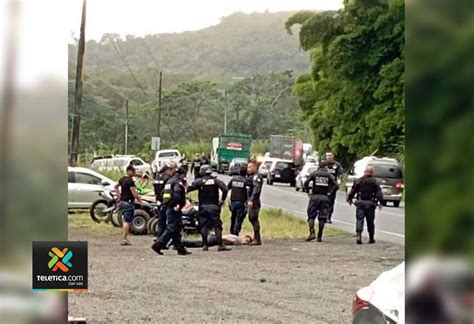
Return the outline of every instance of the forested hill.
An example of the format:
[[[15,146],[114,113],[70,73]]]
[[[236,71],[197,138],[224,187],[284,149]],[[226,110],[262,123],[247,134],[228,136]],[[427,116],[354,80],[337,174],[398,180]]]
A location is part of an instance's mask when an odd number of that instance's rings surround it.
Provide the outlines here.
[[[150,35],[143,37],[135,37],[129,34],[124,40],[115,34],[105,34],[99,42],[91,40],[86,43],[85,67],[123,67],[124,63],[116,51],[123,51],[123,55],[131,66],[137,68],[155,68],[158,64],[166,73],[191,75],[195,78],[217,81],[228,81],[235,77],[240,77],[273,71],[279,71],[292,70],[297,75],[308,70],[309,54],[299,50],[299,46],[297,34],[289,35],[285,30],[285,21],[295,12],[289,12],[267,13],[235,13],[227,17],[222,18],[220,24],[196,31]],[[69,45],[69,55],[70,73],[74,73],[74,67],[77,50],[75,45]]]

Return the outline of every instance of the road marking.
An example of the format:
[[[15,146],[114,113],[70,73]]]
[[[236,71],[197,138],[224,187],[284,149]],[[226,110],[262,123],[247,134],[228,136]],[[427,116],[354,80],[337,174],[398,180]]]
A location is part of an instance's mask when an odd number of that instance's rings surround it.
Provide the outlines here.
[[[301,211],[285,209],[286,208],[281,208],[262,203],[262,206],[271,208],[275,208],[280,209],[289,213],[296,213],[302,215],[307,216],[307,213],[301,212]],[[376,232],[378,232],[403,238],[405,238],[405,235],[397,233],[376,229]],[[352,226],[355,226],[355,223],[351,223],[335,219],[334,217],[332,220],[334,222]]]

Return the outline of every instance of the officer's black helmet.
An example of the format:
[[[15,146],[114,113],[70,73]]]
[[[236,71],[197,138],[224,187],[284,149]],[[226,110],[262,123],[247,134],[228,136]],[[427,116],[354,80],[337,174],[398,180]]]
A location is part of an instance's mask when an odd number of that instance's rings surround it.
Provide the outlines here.
[[[211,166],[207,165],[205,165],[200,168],[200,175],[208,175],[212,174],[212,170]]]

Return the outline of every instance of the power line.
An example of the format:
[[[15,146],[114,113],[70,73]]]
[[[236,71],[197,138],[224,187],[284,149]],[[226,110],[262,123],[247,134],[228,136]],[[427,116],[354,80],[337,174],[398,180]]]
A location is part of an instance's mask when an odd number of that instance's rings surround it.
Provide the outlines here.
[[[145,46],[145,48],[152,61],[158,70],[161,71],[161,69],[155,60],[144,38],[141,38]]]
[[[149,97],[148,93],[146,91],[139,81],[138,80],[130,66],[127,61],[123,53],[123,51],[119,43],[117,41],[116,43],[120,50],[115,46],[115,42],[114,41],[110,36],[111,35],[107,35],[108,38],[111,42],[114,49],[121,60],[127,69],[138,86],[145,95],[145,96]]]

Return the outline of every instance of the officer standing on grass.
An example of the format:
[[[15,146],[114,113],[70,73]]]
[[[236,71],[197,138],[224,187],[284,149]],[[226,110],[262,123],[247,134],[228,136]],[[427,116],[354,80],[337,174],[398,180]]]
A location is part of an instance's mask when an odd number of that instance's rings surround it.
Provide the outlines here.
[[[306,180],[304,184],[305,190],[309,193],[310,199],[307,210],[309,229],[310,233],[306,241],[311,241],[315,239],[315,219],[318,218],[318,228],[317,241],[321,243],[324,228],[328,215],[328,210],[330,202],[330,198],[329,198],[338,187],[335,179],[328,171],[326,162],[322,162],[319,166],[318,170],[312,173]],[[312,183],[311,188],[310,183]]]
[[[356,222],[357,244],[362,244],[362,235],[364,224],[364,219],[367,219],[367,227],[369,235],[369,244],[375,243],[374,235],[375,233],[375,226],[374,222],[375,218],[375,211],[377,204],[380,211],[382,208],[381,202],[383,201],[383,195],[379,184],[374,176],[374,168],[371,166],[367,166],[364,172],[364,175],[355,182],[346,199],[350,206],[354,197],[356,196]]]
[[[249,198],[247,204],[248,212],[249,216],[249,220],[253,227],[254,231],[254,241],[249,245],[261,245],[260,227],[259,218],[259,213],[261,206],[260,196],[262,190],[263,180],[261,176],[257,171],[257,162],[251,160],[247,167],[247,178],[249,186]]]
[[[200,176],[201,160],[198,153],[197,155],[196,153],[195,157],[192,162],[191,167],[191,172],[193,173],[194,177],[194,179],[198,179]]]
[[[230,200],[231,220],[230,233],[238,236],[241,230],[244,220],[246,216],[246,205],[248,198],[248,182],[245,176],[246,176],[247,170],[246,166],[235,165],[237,170],[238,168],[239,173],[233,176],[227,186],[230,191],[231,191]]]
[[[166,228],[156,242],[152,245],[152,249],[158,254],[163,255],[162,250],[166,248],[170,240],[172,240],[174,246],[178,252],[179,255],[184,255],[191,254],[186,249],[181,241],[182,219],[181,209],[185,206],[186,198],[185,187],[180,178],[176,175],[177,165],[175,162],[170,162],[167,167],[167,172],[170,177],[167,181],[163,190],[163,202],[166,206]]]
[[[224,204],[228,191],[227,187],[224,182],[212,176],[212,168],[208,165],[203,165],[200,170],[202,177],[196,180],[188,187],[187,192],[198,190],[199,200],[199,227],[202,238],[203,246],[203,251],[208,251],[208,230],[213,227],[217,239],[218,251],[228,251],[230,248],[225,247],[222,241],[222,223],[220,216],[221,206]],[[222,197],[219,199],[219,189],[222,193]]]
[[[335,162],[334,155],[332,152],[327,152],[326,155],[326,159],[327,169],[330,174],[334,177],[337,183],[337,185],[340,185],[341,180],[340,179],[342,175],[343,169],[340,163],[336,161]],[[338,188],[336,188],[336,190],[329,196],[329,200],[328,213],[327,223],[332,224],[332,215],[334,211],[334,207],[336,198],[336,193]]]
[[[180,160],[181,167],[186,171],[187,174],[188,171],[188,162],[189,164],[186,154],[183,154],[181,159]]]

